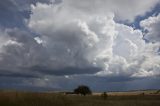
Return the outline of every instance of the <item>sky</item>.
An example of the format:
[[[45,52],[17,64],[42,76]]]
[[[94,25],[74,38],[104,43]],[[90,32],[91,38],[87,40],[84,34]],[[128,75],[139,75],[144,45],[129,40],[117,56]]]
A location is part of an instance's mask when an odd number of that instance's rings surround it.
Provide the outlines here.
[[[160,0],[82,0],[1,0],[0,3],[0,89],[30,90],[33,91],[46,91],[50,90],[55,91],[71,91],[79,85],[87,85],[94,91],[124,91],[131,90],[154,89],[160,89]]]

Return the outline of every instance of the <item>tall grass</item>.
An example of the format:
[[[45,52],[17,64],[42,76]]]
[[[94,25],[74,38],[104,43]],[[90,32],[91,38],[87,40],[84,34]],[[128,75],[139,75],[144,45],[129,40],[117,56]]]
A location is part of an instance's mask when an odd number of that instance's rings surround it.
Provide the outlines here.
[[[108,98],[107,99],[103,99],[102,97],[97,95],[93,96],[89,96],[71,95],[66,95],[55,93],[38,93],[20,92],[0,92],[0,106],[160,106],[160,95],[141,95],[115,96],[108,96]]]

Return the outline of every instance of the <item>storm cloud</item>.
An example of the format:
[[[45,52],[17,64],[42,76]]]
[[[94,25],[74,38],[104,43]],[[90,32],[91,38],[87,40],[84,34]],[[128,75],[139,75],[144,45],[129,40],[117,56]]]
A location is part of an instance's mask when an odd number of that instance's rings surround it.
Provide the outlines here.
[[[95,90],[105,90],[106,88],[109,90],[116,90],[121,86],[126,86],[126,88],[119,90],[138,89],[132,85],[139,85],[138,81],[146,82],[150,79],[152,80],[148,85],[140,86],[140,88],[150,88],[151,83],[155,82],[157,84],[159,80],[157,76],[160,76],[160,57],[159,52],[160,46],[159,37],[159,15],[150,16],[140,22],[141,29],[137,29],[119,22],[135,23],[134,22],[137,16],[144,16],[147,12],[151,12],[153,8],[159,4],[159,0],[150,1],[136,0],[132,1],[126,0],[121,0],[121,2],[114,0],[93,0],[92,2],[89,0],[61,0],[51,1],[39,0],[35,1],[31,0],[27,1],[15,0],[8,0],[0,2],[1,11],[2,15],[0,24],[0,81],[4,83],[0,87],[4,88],[10,87],[6,83],[11,83],[13,88],[17,88],[24,89],[22,88],[47,89],[63,90],[65,89],[70,90],[74,87],[80,84],[86,84],[91,86]],[[154,85],[153,88],[158,88],[159,86]],[[111,88],[107,87],[106,82]],[[21,81],[17,81],[17,79],[21,79]],[[11,78],[13,81],[9,82]],[[100,86],[98,88],[94,85]],[[133,87],[127,87],[127,85],[131,86]],[[10,13],[11,17],[8,17]],[[17,85],[13,82],[17,82]]]

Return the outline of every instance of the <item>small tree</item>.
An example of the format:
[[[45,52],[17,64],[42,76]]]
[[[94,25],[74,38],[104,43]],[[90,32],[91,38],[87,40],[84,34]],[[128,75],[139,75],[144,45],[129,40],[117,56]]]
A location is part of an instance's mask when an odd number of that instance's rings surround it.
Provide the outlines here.
[[[104,91],[101,95],[104,100],[106,100],[108,98],[108,94],[105,92]]]
[[[84,95],[85,96],[87,94],[91,94],[92,93],[89,87],[84,85],[80,85],[82,86],[78,86],[75,90],[74,88],[74,93]]]

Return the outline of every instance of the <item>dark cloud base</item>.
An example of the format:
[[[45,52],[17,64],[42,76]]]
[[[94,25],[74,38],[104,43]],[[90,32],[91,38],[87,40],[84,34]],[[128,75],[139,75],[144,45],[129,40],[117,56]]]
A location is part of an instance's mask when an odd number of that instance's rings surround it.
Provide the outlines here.
[[[33,72],[37,72],[47,75],[56,75],[57,76],[70,75],[79,74],[77,75],[82,74],[93,74],[101,70],[101,68],[92,67],[86,68],[81,68],[73,67],[69,67],[61,69],[56,69],[58,70],[47,67],[38,66],[34,66],[29,69],[30,70]]]
[[[25,80],[27,80],[27,78],[26,78],[5,77],[5,76],[0,78],[0,89],[3,90],[7,89],[8,90],[14,90],[31,91],[67,91],[71,91],[79,85],[84,84],[84,85],[88,85],[92,90],[96,92],[111,91],[121,91],[138,90],[156,89],[159,89],[160,87],[160,78],[158,77],[143,78],[128,80],[130,81],[120,81],[119,78],[115,81],[116,78],[103,78],[93,77],[95,78],[89,77],[79,77],[72,79],[67,79],[59,80],[58,82],[52,81],[46,86],[36,86],[29,83],[25,83],[24,79]],[[28,80],[32,81],[36,79],[33,78],[28,78]],[[57,84],[59,85],[55,87],[54,85],[58,85]],[[121,78],[120,78],[120,79],[124,80]]]

